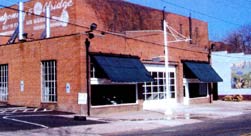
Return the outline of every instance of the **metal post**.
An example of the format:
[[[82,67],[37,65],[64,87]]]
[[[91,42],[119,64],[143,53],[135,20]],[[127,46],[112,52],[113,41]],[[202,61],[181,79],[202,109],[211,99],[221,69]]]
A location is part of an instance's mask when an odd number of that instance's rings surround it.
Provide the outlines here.
[[[18,21],[19,29],[19,40],[23,40],[24,39],[23,35],[24,31],[23,33],[24,30],[23,25],[23,18],[24,20],[23,13],[24,7],[23,6],[23,2],[19,2],[19,14],[18,19],[19,23]]]
[[[165,58],[165,70],[166,76],[165,80],[166,82],[166,86],[167,98],[170,98],[171,94],[170,96],[169,80],[169,76],[168,69],[169,65],[168,60],[168,41],[167,28],[167,24],[165,20],[163,20],[163,24],[164,36],[164,44]]]
[[[212,83],[209,83],[209,102],[212,103],[212,95],[211,97],[212,93]],[[208,52],[208,61],[211,66],[211,52],[212,48],[210,45]]]
[[[49,38],[50,36],[50,9],[48,5],[46,8],[46,30],[45,28],[46,32],[46,38]]]

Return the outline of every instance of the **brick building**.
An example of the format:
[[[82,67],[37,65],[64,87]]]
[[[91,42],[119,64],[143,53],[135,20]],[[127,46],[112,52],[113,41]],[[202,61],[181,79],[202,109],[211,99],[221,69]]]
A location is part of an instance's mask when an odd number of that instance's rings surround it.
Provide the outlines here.
[[[63,0],[59,1],[49,0],[34,0],[24,3],[24,9],[25,13],[24,22],[24,32],[27,33],[27,38],[21,41],[16,40],[8,45],[6,37],[1,38],[0,55],[0,69],[1,73],[0,80],[1,87],[0,102],[13,105],[35,106],[36,107],[45,106],[64,111],[78,112],[95,114],[106,112],[163,108],[174,105],[178,103],[187,104],[206,102],[210,102],[209,91],[211,82],[217,82],[221,80],[208,63],[208,49],[209,45],[208,36],[207,23],[199,20],[170,13],[165,13],[165,17],[169,25],[176,29],[180,33],[193,39],[189,42],[184,42],[170,43],[168,47],[169,53],[169,86],[166,90],[165,83],[165,69],[163,57],[164,55],[163,34],[162,25],[163,15],[161,11],[121,1],[111,0]],[[18,6],[14,6],[4,8],[0,10],[0,34],[4,36],[8,36],[13,34],[18,25]],[[50,19],[50,26],[51,34],[49,38],[40,37],[45,29],[45,20],[44,16],[46,6],[50,7],[51,14]],[[98,26],[98,30],[93,31],[94,38],[90,38],[89,25],[95,22]],[[90,43],[88,55],[86,46]],[[168,40],[172,42],[173,38],[169,36]],[[90,62],[87,66],[88,59]]]

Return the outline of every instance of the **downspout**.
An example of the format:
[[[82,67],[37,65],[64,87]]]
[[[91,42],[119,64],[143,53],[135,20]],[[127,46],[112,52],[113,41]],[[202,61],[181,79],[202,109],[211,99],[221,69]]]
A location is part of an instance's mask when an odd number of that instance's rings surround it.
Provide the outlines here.
[[[215,45],[213,44],[212,43],[209,47],[208,52],[208,62],[211,66],[211,54],[213,49]],[[213,83],[211,83],[213,82],[209,83],[209,100],[210,98],[209,102],[212,103],[212,95],[213,87]]]
[[[190,44],[192,44],[193,43],[192,38],[193,40],[192,31],[192,23],[191,12],[189,15],[189,19],[188,17],[189,21],[189,34],[191,41],[190,39]]]
[[[90,104],[91,106],[90,97],[90,65],[89,52],[90,42],[88,38],[87,37],[85,41],[86,51],[86,79],[87,89],[86,87],[87,91],[87,115],[90,116]]]

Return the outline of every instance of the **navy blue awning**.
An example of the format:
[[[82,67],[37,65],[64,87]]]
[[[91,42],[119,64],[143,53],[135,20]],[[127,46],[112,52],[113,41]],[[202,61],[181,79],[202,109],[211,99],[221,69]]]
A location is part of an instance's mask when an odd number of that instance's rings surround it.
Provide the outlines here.
[[[194,75],[201,81],[204,82],[220,82],[224,81],[222,79],[208,63],[196,62],[184,61],[186,62],[183,62],[185,65],[190,71]]]
[[[138,57],[126,56],[112,56],[104,55],[100,54],[102,55],[92,55],[92,56],[94,59],[94,63],[99,66],[112,82],[144,82],[153,81],[153,79],[150,74],[146,69],[139,59]]]

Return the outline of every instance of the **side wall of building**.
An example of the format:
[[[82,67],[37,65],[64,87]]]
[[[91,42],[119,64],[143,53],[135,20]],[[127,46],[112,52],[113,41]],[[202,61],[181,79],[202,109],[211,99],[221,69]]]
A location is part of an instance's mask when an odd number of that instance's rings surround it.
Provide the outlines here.
[[[239,94],[244,96],[249,99],[251,95],[250,90],[251,84],[249,75],[250,68],[251,56],[249,55],[245,55],[242,53],[228,53],[225,51],[221,51],[223,52],[213,52],[212,55],[212,65],[216,72],[223,78],[223,82],[219,82],[218,85],[218,94],[220,98],[227,95],[237,95]],[[236,77],[235,73],[236,74],[238,75]]]

